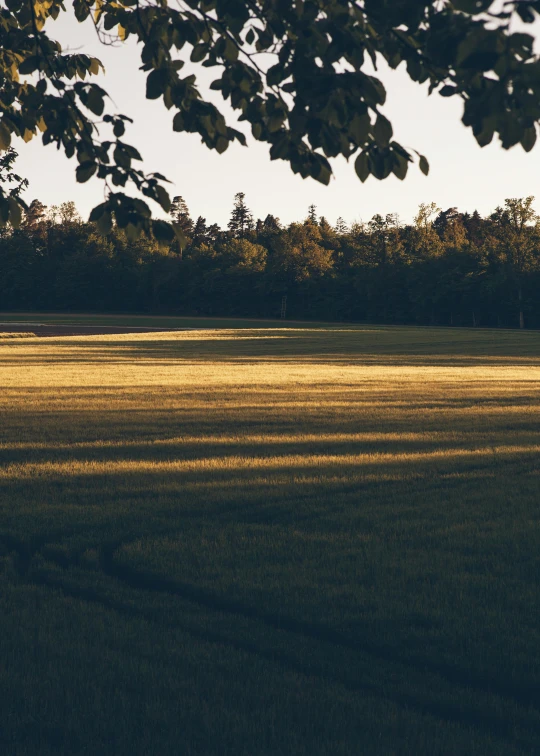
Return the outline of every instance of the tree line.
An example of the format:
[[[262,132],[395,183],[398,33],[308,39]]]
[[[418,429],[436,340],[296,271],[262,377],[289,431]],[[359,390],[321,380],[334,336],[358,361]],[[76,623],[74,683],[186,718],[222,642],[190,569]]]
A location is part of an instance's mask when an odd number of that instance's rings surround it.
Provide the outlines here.
[[[540,220],[533,207],[534,197],[507,199],[487,217],[453,208],[442,210],[433,203],[421,205],[413,222],[404,225],[395,214],[376,215],[368,222],[346,223],[341,217],[334,226],[318,214],[316,206],[309,207],[305,219],[284,226],[273,214],[255,221],[243,193],[237,193],[226,230],[200,216],[193,220],[182,197],[174,198],[170,215],[178,237],[166,246],[115,226],[104,236],[94,223],[82,221],[73,202],[47,207],[38,200],[31,202],[18,228],[8,226],[0,232],[0,311],[93,311],[218,316],[280,317],[286,296],[286,318],[397,324],[540,328]]]

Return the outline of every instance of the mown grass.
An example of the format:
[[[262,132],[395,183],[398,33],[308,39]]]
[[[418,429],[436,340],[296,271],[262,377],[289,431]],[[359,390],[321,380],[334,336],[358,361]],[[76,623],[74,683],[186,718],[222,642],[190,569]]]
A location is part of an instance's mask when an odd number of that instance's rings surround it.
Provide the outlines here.
[[[4,324],[15,323],[27,323],[49,325],[64,325],[123,326],[139,328],[151,328],[178,329],[185,328],[206,329],[227,328],[231,329],[276,328],[288,327],[299,324],[294,321],[278,319],[268,319],[217,317],[121,314],[54,313],[0,313],[0,323]],[[332,327],[332,324],[313,321],[300,322],[302,328]]]
[[[34,337],[37,335],[32,332],[24,332],[0,332],[0,340],[20,338],[27,338]]]
[[[0,610],[3,616],[0,649],[1,747],[7,754],[534,754],[540,752],[540,541],[539,478],[540,334],[417,329],[335,328],[233,330],[7,341],[0,346]]]

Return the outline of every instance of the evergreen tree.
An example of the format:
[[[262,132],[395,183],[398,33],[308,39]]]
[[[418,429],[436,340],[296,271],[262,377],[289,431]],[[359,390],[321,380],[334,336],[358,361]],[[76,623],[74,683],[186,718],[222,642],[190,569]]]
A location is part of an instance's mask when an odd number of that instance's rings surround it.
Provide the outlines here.
[[[193,229],[192,240],[194,245],[198,245],[204,242],[207,232],[207,227],[206,220],[203,216],[199,216],[196,221]]]
[[[170,214],[174,226],[178,228],[186,237],[191,237],[193,233],[194,225],[189,212],[187,205],[182,196],[174,196],[174,198],[171,205]]]
[[[265,233],[278,233],[281,229],[281,224],[279,219],[272,215],[268,214],[265,219],[263,224]]]
[[[235,195],[235,201],[234,206],[228,226],[230,233],[236,238],[245,238],[247,232],[254,228],[254,223],[253,216],[245,203],[245,194],[240,192]]]
[[[314,223],[318,222],[316,205],[312,204],[311,204],[308,209],[308,220]]]

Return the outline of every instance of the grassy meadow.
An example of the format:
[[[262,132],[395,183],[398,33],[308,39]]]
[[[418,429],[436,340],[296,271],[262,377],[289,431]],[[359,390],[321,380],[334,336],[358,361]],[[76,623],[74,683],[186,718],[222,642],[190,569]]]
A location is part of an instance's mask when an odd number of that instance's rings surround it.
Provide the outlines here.
[[[0,752],[9,756],[64,754],[218,755],[525,754],[540,754],[540,333],[412,328],[342,327],[257,327],[155,334],[9,339],[0,340]]]

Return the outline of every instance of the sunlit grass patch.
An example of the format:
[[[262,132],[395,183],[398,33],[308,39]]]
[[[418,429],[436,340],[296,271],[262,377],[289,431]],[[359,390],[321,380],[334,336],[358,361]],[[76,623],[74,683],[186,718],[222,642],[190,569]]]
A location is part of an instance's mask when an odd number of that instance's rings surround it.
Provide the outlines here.
[[[36,336],[36,334],[32,332],[0,332],[0,340],[17,339],[24,338],[31,338]]]
[[[15,340],[0,351],[0,602],[3,621],[0,649],[0,686],[10,692],[0,738],[8,753],[200,754],[537,753],[540,749],[540,605],[537,579],[540,548],[540,334],[385,328],[254,329]]]

